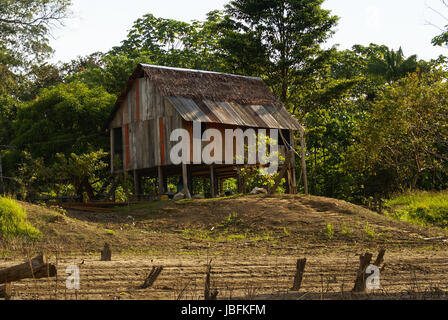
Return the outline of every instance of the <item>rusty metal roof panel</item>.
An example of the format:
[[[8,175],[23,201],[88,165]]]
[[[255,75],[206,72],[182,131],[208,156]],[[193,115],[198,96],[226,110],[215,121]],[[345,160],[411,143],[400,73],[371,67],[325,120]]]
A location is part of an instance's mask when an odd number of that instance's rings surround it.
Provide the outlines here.
[[[217,102],[217,103],[221,108],[222,109],[226,110],[226,114],[231,118],[235,125],[242,126],[247,126],[247,116],[246,119],[242,117],[240,113],[237,111],[241,109],[240,105],[227,102]]]
[[[247,106],[242,106],[243,110],[251,117],[256,124],[256,127],[265,128],[269,128],[269,126],[255,111],[250,105],[245,105]]]
[[[276,119],[267,109],[260,105],[252,105],[248,106],[248,107],[252,108],[257,115],[266,123],[268,128],[283,128],[282,126]]]
[[[285,108],[259,105],[242,105],[235,102],[218,102],[210,100],[189,99],[180,97],[167,97],[185,121],[196,121],[210,123],[219,123],[247,127],[274,128],[283,129],[302,130],[302,126],[298,122]]]
[[[180,97],[168,97],[169,101],[173,104],[174,107],[185,120],[188,121],[209,122],[212,122],[210,118],[205,114],[193,100]]]
[[[227,112],[226,108],[221,107],[218,103],[210,100],[205,100],[204,102],[216,116],[220,121],[221,122],[219,123],[236,125],[237,124],[234,119],[232,119],[231,115]]]
[[[300,130],[304,130],[304,128],[300,123],[292,114],[288,112],[286,108],[282,107],[281,108],[269,107],[277,111],[278,116],[282,119],[282,123],[287,126],[288,126],[288,129]]]
[[[256,123],[251,115],[247,112],[245,110],[244,106],[241,105],[236,103],[230,102],[228,104],[236,115],[241,126],[256,127],[257,127],[257,123]]]

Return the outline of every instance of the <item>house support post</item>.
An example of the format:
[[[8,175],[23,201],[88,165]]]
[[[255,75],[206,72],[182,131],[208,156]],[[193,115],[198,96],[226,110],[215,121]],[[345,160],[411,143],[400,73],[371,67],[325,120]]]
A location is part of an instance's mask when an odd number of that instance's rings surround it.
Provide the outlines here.
[[[139,201],[141,198],[142,193],[141,186],[141,177],[137,170],[135,170],[133,171],[134,181],[134,195],[137,201]]]
[[[301,157],[302,171],[304,183],[304,187],[305,195],[309,195],[308,184],[307,174],[306,161],[306,146],[305,133],[305,129],[301,130]]]
[[[215,172],[215,169],[213,165],[211,165],[210,168],[210,182],[211,196],[212,198],[216,198],[217,196],[217,184]]]
[[[294,152],[292,155],[290,170],[290,177],[289,181],[290,189],[290,194],[296,194],[297,192],[296,170],[296,163],[295,150],[295,146],[294,131],[291,130],[290,133],[290,142],[289,142],[291,147]]]
[[[182,165],[183,183],[184,188],[185,196],[187,199],[191,199],[192,198],[191,195],[189,188],[188,171],[188,165],[184,163]]]
[[[164,178],[163,169],[160,165],[158,168],[158,195],[161,196],[164,192],[165,194],[166,190],[164,190]]]

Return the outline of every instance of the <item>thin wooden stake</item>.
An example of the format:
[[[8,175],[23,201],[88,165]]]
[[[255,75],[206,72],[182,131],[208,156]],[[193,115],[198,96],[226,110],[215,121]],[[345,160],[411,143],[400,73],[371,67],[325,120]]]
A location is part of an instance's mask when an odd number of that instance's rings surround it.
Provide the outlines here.
[[[211,272],[211,265],[212,261],[211,259],[206,268],[206,277],[205,281],[204,298],[206,300],[216,300],[219,292],[217,289],[211,290],[210,282]]]
[[[300,290],[304,272],[305,267],[306,263],[306,258],[302,259],[298,259],[297,261],[296,270],[296,274],[295,274],[293,286],[291,290],[294,291],[298,291]]]
[[[163,267],[152,267],[152,269],[150,273],[147,276],[144,282],[139,288],[141,289],[145,289],[151,287],[157,279],[163,269]]]

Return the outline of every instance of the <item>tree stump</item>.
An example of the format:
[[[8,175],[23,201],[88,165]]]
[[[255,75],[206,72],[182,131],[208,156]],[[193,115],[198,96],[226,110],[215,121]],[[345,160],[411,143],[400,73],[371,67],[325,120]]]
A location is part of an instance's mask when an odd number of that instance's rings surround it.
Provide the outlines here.
[[[217,289],[215,289],[211,290],[210,280],[211,276],[211,264],[212,260],[210,260],[210,261],[206,268],[206,275],[204,293],[204,299],[207,300],[217,300],[217,296],[219,292]]]
[[[45,255],[42,254],[22,264],[8,268],[2,269],[0,271],[0,284],[4,284],[18,281],[24,279],[30,278],[37,279],[43,278],[52,277],[56,276],[57,272],[56,268],[54,265],[47,263],[47,259]]]
[[[294,278],[293,286],[291,290],[294,291],[298,291],[300,290],[304,272],[305,267],[306,263],[306,258],[302,259],[299,259],[297,260],[296,271]]]
[[[363,255],[360,255],[360,265],[355,282],[354,289],[353,287],[352,292],[357,293],[361,293],[366,291],[366,281],[367,277],[366,270],[369,266],[371,264],[372,254],[367,252]],[[384,257],[386,250],[382,248],[379,252],[377,257],[373,265],[377,266],[383,272],[385,264],[381,269],[380,267],[384,260]]]
[[[5,300],[10,300],[12,295],[11,283],[7,283],[4,285],[0,286],[0,298],[7,299]]]
[[[354,289],[353,287],[352,292],[358,293],[363,292],[365,292],[366,288],[366,270],[370,263],[373,255],[367,252],[363,255],[360,255],[360,265],[355,282]]]
[[[108,243],[105,243],[104,248],[101,252],[101,261],[111,261],[111,251],[110,247]]]
[[[163,267],[153,267],[151,271],[147,276],[143,284],[143,285],[140,286],[139,289],[145,289],[151,287],[157,279],[163,269]]]

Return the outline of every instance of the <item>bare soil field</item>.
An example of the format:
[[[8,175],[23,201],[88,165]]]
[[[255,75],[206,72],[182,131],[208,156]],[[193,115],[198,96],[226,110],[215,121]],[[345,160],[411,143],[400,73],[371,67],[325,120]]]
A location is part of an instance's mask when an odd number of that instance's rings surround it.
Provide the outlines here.
[[[13,299],[138,299],[164,300],[189,299],[204,299],[205,266],[212,258],[211,286],[219,291],[218,299],[446,299],[448,295],[448,233],[443,229],[423,227],[395,221],[366,209],[338,200],[315,197],[280,195],[273,197],[253,196],[208,200],[151,202],[116,209],[112,212],[57,211],[24,203],[30,222],[41,230],[43,236],[40,242],[33,245],[18,243],[1,243],[0,268],[11,266],[24,261],[26,257],[44,251],[58,269],[57,279],[24,280],[13,284]],[[375,256],[380,248],[386,248],[385,266],[380,279],[382,289],[362,294],[351,294],[359,263],[359,255],[368,251]],[[81,275],[81,289],[77,292],[65,290],[66,268],[74,264],[79,266]],[[307,262],[300,292],[291,292],[297,259],[305,257]],[[163,266],[164,270],[151,288],[138,289],[153,266]],[[112,247],[112,262],[100,262],[100,252],[106,241]]]

